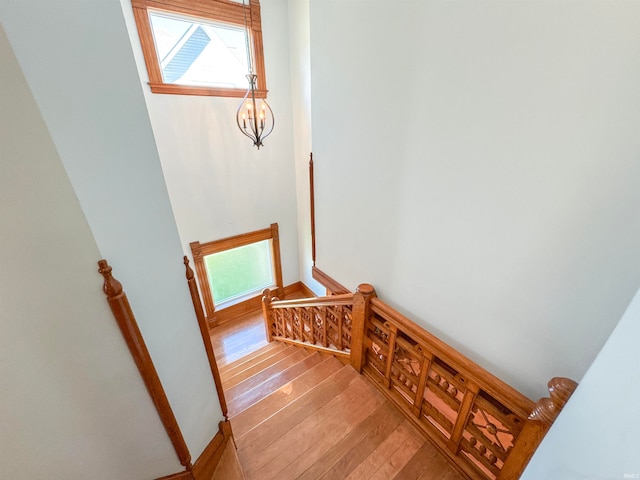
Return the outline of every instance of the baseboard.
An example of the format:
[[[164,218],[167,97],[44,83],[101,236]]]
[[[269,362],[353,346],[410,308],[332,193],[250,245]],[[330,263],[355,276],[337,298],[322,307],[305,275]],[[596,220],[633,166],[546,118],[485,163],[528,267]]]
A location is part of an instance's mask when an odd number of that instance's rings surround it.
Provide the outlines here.
[[[191,471],[186,471],[163,477],[155,480],[211,480],[212,477],[228,442],[232,437],[231,425],[229,421],[223,421],[219,423],[219,430],[195,462]]]
[[[289,296],[299,292],[305,297],[317,297],[317,295],[306,285],[301,281],[295,283],[288,286],[284,288],[285,294],[285,298]]]
[[[219,430],[193,465],[193,475],[195,480],[210,480],[213,475],[223,453],[228,441],[232,436],[230,421],[219,423]]]
[[[257,311],[261,311],[261,303],[262,295],[260,294],[256,296],[231,306],[215,311],[212,321],[209,321],[209,328],[217,326],[235,319],[240,316]]]
[[[345,287],[325,273],[316,267],[314,265],[312,268],[312,278],[317,281],[327,289],[327,294],[340,294],[351,293],[351,291]]]
[[[211,328],[233,320],[243,315],[261,311],[262,305],[262,294],[223,309],[218,310],[214,313],[213,320],[209,320],[209,327]],[[285,298],[297,292],[301,292],[304,296],[315,297],[316,295],[305,285],[300,281],[287,286],[283,289]]]

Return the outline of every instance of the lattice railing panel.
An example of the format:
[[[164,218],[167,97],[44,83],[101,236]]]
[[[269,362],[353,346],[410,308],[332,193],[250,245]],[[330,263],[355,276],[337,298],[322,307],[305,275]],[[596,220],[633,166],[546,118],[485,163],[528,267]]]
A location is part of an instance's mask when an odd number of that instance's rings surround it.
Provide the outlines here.
[[[270,330],[272,338],[290,341],[310,346],[319,347],[346,354],[350,354],[352,336],[353,294],[347,294],[317,299],[307,299],[280,301],[276,298],[269,297],[265,304],[267,321],[267,326]]]
[[[526,419],[528,400],[524,399],[524,407],[518,415],[482,388],[482,378],[475,378],[468,372],[463,374],[455,354],[450,358],[435,345],[431,345],[410,327],[397,322],[374,307],[365,325],[365,373],[379,384],[385,387],[393,400],[406,412],[410,412],[418,425],[443,448],[450,451],[457,461],[466,465],[465,469],[474,478],[496,480]]]

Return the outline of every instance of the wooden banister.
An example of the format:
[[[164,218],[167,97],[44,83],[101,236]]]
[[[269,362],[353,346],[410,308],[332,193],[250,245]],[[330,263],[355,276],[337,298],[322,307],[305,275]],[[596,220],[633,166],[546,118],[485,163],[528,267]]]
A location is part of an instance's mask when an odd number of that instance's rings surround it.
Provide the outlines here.
[[[426,349],[445,360],[460,373],[467,377],[479,377],[483,379],[483,388],[489,393],[500,397],[502,402],[513,411],[525,419],[534,408],[535,403],[510,386],[481,367],[456,350],[397,311],[377,298],[372,298],[370,310],[384,319],[391,322]]]
[[[567,379],[554,379],[548,384],[551,397],[535,403],[478,365],[377,298],[373,296],[370,300],[370,312],[365,326],[363,372],[393,403],[447,455],[456,466],[470,478],[492,480],[514,480],[518,478],[547,430],[575,387],[575,382]]]
[[[537,404],[454,349],[376,297],[375,289],[370,284],[360,284],[355,294],[345,293],[316,298],[280,301],[268,289],[263,292],[263,311],[269,338],[327,352],[350,362],[357,371],[364,374],[419,429],[438,447],[467,478],[482,480],[515,480],[519,477],[547,430],[575,388],[575,381],[555,377],[549,384],[550,398],[541,399]],[[345,288],[334,283],[335,288]]]
[[[189,473],[192,469],[191,457],[187,446],[160,380],[136,321],[126,295],[123,290],[121,283],[112,276],[112,267],[103,259],[98,262],[99,272],[104,278],[104,284],[103,289],[110,307],[155,407],[172,444],[180,462]]]
[[[265,330],[268,342],[271,342],[273,337],[272,320],[270,312],[270,307],[273,300],[272,294],[270,289],[263,289],[262,305],[263,317],[265,324]]]
[[[308,307],[319,307],[329,305],[352,305],[354,301],[354,294],[349,294],[334,295],[326,297],[317,297],[286,300],[279,300],[272,296],[271,308]],[[263,296],[265,293],[263,290]]]
[[[315,227],[315,204],[314,181],[314,173],[313,154],[310,152],[309,169],[310,199],[310,215],[311,237],[312,264],[315,268],[316,258],[316,250]]]
[[[228,420],[228,410],[222,384],[220,375],[210,337],[208,323],[205,316],[195,278],[195,273],[190,267],[188,258],[185,254],[183,261],[185,266],[187,282],[199,327],[207,355],[215,385],[220,402],[222,412],[226,420]]]
[[[347,359],[350,357],[351,342],[353,329],[352,322],[352,307],[354,300],[354,294],[347,294],[325,297],[318,297],[289,300],[280,300],[272,295],[271,289],[264,289],[262,300],[263,314],[268,341],[274,339],[282,342],[295,344],[325,352],[329,352],[339,357]]]

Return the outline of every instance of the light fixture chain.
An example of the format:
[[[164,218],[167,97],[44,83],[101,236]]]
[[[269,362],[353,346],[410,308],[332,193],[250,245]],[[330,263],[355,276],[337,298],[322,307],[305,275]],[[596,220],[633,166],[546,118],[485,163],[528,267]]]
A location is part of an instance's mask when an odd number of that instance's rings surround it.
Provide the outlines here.
[[[249,65],[248,64],[250,74],[253,74],[253,59],[252,46],[250,40],[250,30],[247,21],[247,6],[249,9],[250,16],[251,32],[253,27],[252,18],[252,14],[250,4],[251,0],[249,0],[249,4],[248,7],[245,3],[245,0],[243,0],[243,11],[244,21],[246,36],[245,38],[248,55]]]

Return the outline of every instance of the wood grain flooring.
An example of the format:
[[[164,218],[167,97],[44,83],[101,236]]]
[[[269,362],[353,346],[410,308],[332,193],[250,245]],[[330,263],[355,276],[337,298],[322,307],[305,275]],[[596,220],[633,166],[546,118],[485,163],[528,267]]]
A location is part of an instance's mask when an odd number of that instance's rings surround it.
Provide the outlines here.
[[[326,479],[425,480],[460,480],[464,478],[381,394],[349,365],[344,365],[333,356],[275,342],[267,343],[261,314],[256,313],[212,329],[211,337],[223,382],[240,465],[246,480]]]

